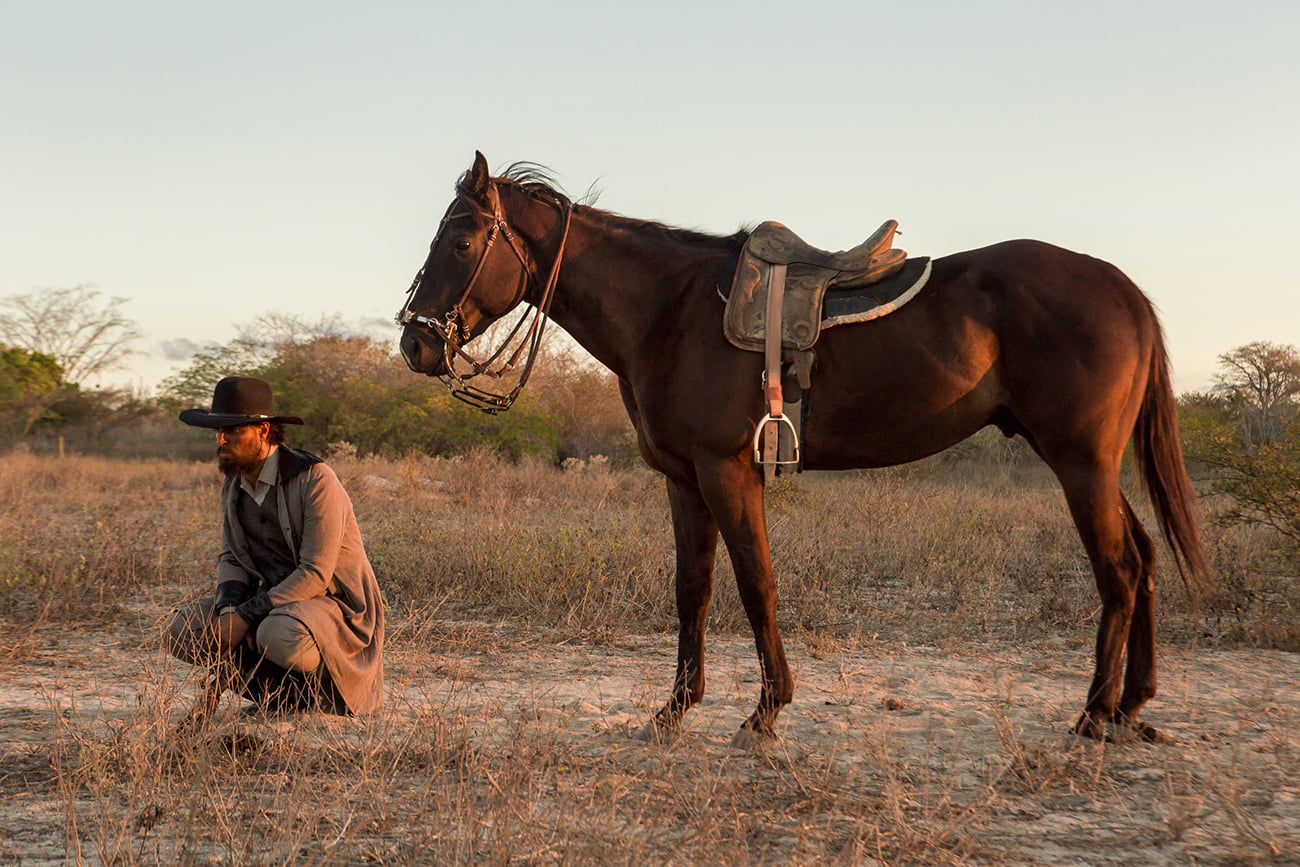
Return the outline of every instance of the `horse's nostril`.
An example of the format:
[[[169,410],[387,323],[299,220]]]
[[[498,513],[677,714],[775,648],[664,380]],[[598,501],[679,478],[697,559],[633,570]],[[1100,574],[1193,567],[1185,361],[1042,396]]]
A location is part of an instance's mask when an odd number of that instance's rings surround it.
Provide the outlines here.
[[[413,372],[429,375],[437,375],[441,373],[441,366],[440,344],[431,343],[429,337],[415,330],[409,330],[402,335],[398,345],[400,354],[407,365]]]
[[[412,371],[420,372],[417,365],[419,360],[420,352],[419,342],[415,335],[409,333],[402,336],[399,342],[399,350],[403,359]]]

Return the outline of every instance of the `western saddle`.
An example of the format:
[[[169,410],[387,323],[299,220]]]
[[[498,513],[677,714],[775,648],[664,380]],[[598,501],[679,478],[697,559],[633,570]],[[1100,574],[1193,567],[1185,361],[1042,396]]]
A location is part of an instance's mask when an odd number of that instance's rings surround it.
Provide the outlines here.
[[[889,219],[863,243],[847,251],[828,252],[808,244],[786,226],[776,222],[764,222],[752,232],[743,249],[728,298],[724,324],[725,335],[737,347],[754,351],[765,351],[767,332],[768,296],[773,291],[781,296],[781,344],[788,349],[809,350],[820,333],[823,302],[828,291],[859,288],[885,279],[904,267],[906,252],[891,247],[899,223]]]
[[[786,226],[776,222],[764,222],[751,233],[742,250],[725,306],[724,334],[738,348],[765,353],[763,386],[769,412],[757,423],[753,440],[754,458],[770,479],[777,465],[799,464],[800,456],[797,403],[786,404],[782,391],[782,362],[792,367],[802,391],[811,387],[812,347],[821,332],[823,299],[830,290],[859,288],[884,279],[904,268],[906,253],[891,246],[899,223],[889,219],[863,243],[847,251],[829,252],[808,244]]]

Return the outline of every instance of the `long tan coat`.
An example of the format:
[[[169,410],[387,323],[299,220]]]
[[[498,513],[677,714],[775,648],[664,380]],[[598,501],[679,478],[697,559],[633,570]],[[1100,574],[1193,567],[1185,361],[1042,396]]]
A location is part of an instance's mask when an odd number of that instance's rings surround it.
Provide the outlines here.
[[[218,565],[218,588],[227,582],[242,582],[247,589],[247,602],[239,607],[242,615],[252,610],[255,620],[272,610],[293,616],[309,628],[335,685],[351,711],[360,715],[379,708],[382,699],[384,619],[382,598],[372,566],[367,558],[351,502],[333,470],[314,456],[280,446],[277,497],[280,526],[298,564],[294,571],[270,588],[253,561],[236,513],[239,479],[227,479],[222,488],[223,543]]]

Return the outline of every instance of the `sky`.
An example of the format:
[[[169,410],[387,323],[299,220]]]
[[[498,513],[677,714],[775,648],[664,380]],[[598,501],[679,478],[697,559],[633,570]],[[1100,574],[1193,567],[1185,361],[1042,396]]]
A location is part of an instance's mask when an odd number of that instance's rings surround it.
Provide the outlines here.
[[[902,225],[897,245],[915,255],[938,256],[1017,237],[1038,238],[1114,262],[1146,291],[1161,312],[1178,392],[1207,387],[1222,353],[1256,339],[1300,345],[1300,2],[1092,2],[911,0],[907,2],[493,2],[141,2],[137,0],[0,0],[0,297],[88,283],[116,298],[143,333],[136,355],[106,383],[152,387],[202,347],[225,343],[261,314],[332,315],[377,337],[396,338],[392,320],[462,172],[480,149],[495,170],[520,159],[547,165],[574,198],[598,187],[598,206],[627,215],[724,234],[763,220],[779,220],[819,247],[850,248],[890,217]]]

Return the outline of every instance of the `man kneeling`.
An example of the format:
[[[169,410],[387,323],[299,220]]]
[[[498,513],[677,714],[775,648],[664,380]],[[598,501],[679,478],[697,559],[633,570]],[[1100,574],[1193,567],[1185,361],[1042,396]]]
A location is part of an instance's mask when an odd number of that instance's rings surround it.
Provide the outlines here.
[[[174,611],[163,632],[168,653],[189,663],[233,669],[230,685],[267,712],[317,709],[338,714],[364,714],[379,708],[382,698],[384,620],[380,590],[365,551],[350,499],[332,469],[312,454],[284,446],[284,424],[303,424],[299,417],[273,415],[271,386],[261,380],[228,376],[215,386],[211,411],[192,409],[179,414],[185,424],[217,430],[218,466],[226,477],[221,494],[223,525],[215,594],[187,604]]]

